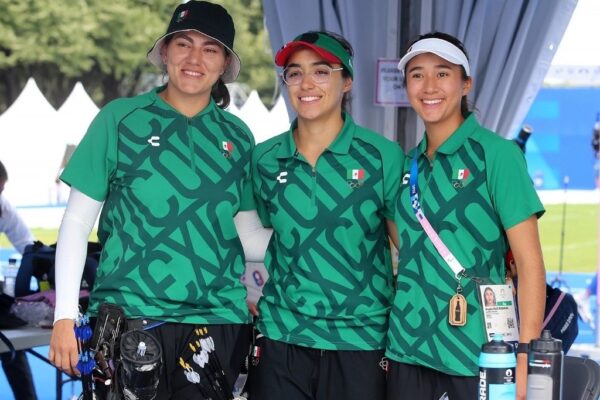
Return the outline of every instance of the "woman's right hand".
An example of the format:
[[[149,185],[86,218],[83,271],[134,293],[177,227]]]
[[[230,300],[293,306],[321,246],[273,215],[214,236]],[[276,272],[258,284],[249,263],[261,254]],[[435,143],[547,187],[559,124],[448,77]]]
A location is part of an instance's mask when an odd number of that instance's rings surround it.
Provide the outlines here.
[[[51,363],[57,368],[70,375],[80,376],[80,373],[76,367],[79,358],[76,339],[74,329],[74,321],[70,319],[63,319],[55,322],[51,336],[49,353],[48,358]]]

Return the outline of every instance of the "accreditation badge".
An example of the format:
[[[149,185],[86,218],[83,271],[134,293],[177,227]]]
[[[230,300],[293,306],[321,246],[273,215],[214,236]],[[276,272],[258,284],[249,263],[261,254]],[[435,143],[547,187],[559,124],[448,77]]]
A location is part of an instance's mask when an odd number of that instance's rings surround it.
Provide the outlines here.
[[[477,286],[479,298],[481,306],[484,325],[487,340],[491,340],[494,334],[502,334],[504,342],[518,342],[519,338],[518,320],[517,320],[515,299],[513,293],[513,284],[486,284],[482,283]]]

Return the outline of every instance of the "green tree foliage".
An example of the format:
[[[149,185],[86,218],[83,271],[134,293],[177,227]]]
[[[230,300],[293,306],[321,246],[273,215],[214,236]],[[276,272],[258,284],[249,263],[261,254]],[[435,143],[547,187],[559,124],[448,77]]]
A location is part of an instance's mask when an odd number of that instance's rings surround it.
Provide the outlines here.
[[[66,98],[77,81],[81,82],[99,106],[119,96],[129,96],[146,90],[161,80],[159,73],[146,59],[146,54],[156,39],[163,34],[174,9],[180,2],[171,0],[30,0],[26,2],[9,0],[0,0],[0,112],[4,111],[20,93],[29,77],[34,77],[41,90],[54,107],[59,107]],[[270,100],[275,80],[271,54],[266,33],[263,28],[262,6],[260,0],[224,0],[216,2],[225,6],[233,16],[237,30],[235,48],[242,60],[242,73],[238,81],[258,90],[262,97]]]
[[[245,85],[247,90],[256,88],[264,104],[270,105],[273,100],[277,83],[277,77],[275,73],[272,53],[267,31],[264,26],[264,22],[262,4],[260,0],[221,0],[216,2],[222,5],[229,11],[233,18],[236,26],[235,50],[241,58],[242,66],[238,81]]]

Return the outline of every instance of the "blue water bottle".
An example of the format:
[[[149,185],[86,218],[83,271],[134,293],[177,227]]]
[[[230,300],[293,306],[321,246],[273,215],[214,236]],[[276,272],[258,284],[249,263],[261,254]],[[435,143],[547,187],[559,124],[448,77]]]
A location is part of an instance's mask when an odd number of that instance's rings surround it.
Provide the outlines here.
[[[516,358],[513,345],[503,341],[502,334],[495,334],[490,342],[483,344],[479,359],[479,385],[478,400],[514,400],[516,397],[516,381],[515,377],[516,367]]]

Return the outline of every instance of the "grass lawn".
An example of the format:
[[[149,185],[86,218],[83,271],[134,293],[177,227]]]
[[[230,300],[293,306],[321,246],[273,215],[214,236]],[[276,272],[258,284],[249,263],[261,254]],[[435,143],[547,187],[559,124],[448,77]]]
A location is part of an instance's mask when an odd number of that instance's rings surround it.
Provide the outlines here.
[[[567,204],[565,212],[563,260],[563,272],[593,272],[597,270],[598,264],[598,242],[599,221],[597,205],[581,205]],[[561,233],[563,229],[562,222],[563,204],[547,205],[545,214],[539,221],[540,234],[546,268],[549,271],[558,271],[560,263]],[[32,232],[37,239],[47,244],[56,243],[57,229],[40,229],[33,228]],[[0,247],[12,247],[4,235],[0,235]],[[95,231],[93,232],[89,240],[97,240]]]
[[[58,233],[58,229],[32,228],[31,229],[32,233],[36,239],[48,245],[56,243]],[[8,240],[5,234],[0,233],[0,248],[11,248],[12,246]],[[95,228],[90,236],[89,241],[98,241]]]
[[[561,233],[564,232],[563,260],[562,264],[563,272],[595,272],[598,267],[599,226],[598,205],[581,205],[567,204],[565,209],[564,230],[563,226],[563,205],[547,205],[545,215],[539,220],[539,226],[545,264],[548,271],[558,271],[560,266],[561,238]]]

